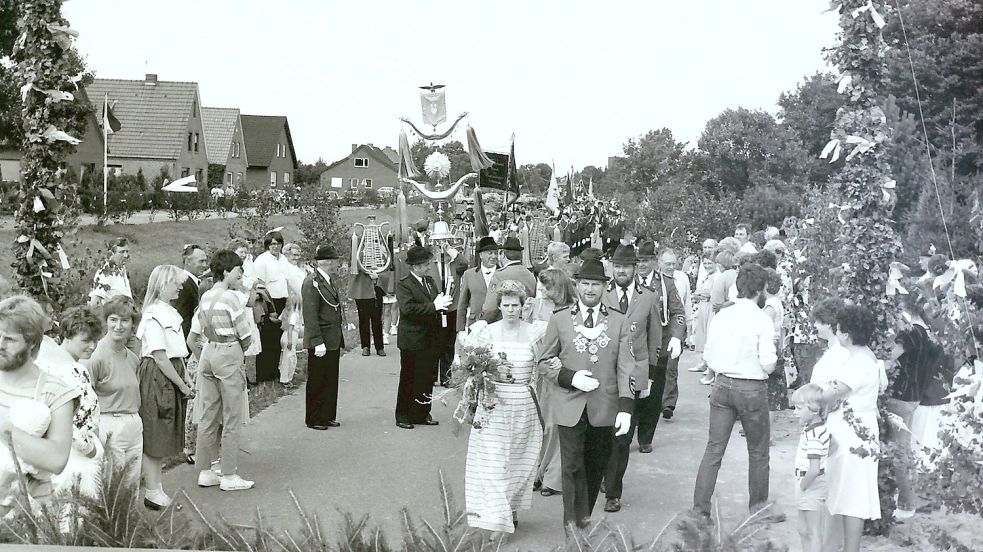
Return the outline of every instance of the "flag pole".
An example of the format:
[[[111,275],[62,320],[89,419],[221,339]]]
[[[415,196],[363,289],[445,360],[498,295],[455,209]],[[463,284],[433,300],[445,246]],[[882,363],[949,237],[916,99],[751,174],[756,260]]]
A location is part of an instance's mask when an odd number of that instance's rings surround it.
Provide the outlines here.
[[[104,103],[102,117],[102,122],[104,138],[104,164],[103,177],[104,215],[108,215],[108,135],[107,131],[108,111],[108,91],[104,98]]]

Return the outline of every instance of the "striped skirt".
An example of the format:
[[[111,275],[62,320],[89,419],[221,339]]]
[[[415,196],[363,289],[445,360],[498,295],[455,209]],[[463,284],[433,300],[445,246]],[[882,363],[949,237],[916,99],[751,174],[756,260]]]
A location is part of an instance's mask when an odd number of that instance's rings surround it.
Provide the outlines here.
[[[496,383],[498,403],[491,412],[482,429],[471,429],[466,462],[465,493],[468,526],[487,530],[509,533],[514,532],[512,511],[530,509],[532,504],[532,493],[543,436],[543,431],[530,387],[526,384],[512,384]]]

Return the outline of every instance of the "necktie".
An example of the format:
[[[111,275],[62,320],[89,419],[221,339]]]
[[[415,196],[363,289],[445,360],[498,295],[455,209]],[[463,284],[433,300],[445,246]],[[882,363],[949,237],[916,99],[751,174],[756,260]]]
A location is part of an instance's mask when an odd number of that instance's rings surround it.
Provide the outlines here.
[[[430,285],[425,276],[422,280],[423,283],[428,295],[432,295],[432,290]]]
[[[628,305],[628,291],[626,286],[625,288],[621,288],[621,292],[620,307],[622,313],[627,313]]]
[[[593,308],[588,308],[587,311],[587,316],[585,320],[585,326],[588,328],[593,328],[594,326],[593,312]]]

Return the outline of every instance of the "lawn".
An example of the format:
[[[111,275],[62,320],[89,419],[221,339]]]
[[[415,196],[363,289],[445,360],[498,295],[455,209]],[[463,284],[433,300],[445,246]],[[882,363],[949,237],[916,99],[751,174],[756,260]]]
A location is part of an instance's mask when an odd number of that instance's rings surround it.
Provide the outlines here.
[[[131,256],[128,266],[131,283],[135,290],[143,290],[150,273],[156,265],[170,263],[180,266],[182,250],[185,244],[195,243],[211,251],[226,246],[230,238],[230,230],[237,220],[233,218],[214,218],[192,221],[165,221],[148,223],[99,226],[91,225],[80,227],[77,233],[66,240],[65,250],[70,262],[84,257],[87,248],[101,257],[105,253],[107,241],[116,237],[127,237],[131,245]],[[340,215],[345,226],[349,226],[354,222],[363,222],[368,214],[376,215],[380,223],[384,221],[395,222],[395,208],[355,208],[342,210]],[[295,213],[271,216],[268,223],[273,227],[282,226],[284,238],[289,242],[301,240],[302,236],[297,225],[299,215]],[[12,265],[13,255],[10,248],[3,248],[0,252],[0,275],[14,282]],[[4,224],[0,234],[0,240],[12,244],[16,236],[11,224]],[[423,217],[423,211],[419,206],[409,206],[410,222]]]

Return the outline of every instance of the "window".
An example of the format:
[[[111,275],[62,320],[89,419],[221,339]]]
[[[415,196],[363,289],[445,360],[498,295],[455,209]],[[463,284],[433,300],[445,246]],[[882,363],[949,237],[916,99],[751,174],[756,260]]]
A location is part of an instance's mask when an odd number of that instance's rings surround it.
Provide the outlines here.
[[[225,181],[225,183],[228,187],[228,185],[232,185],[233,179],[233,173],[231,172],[227,172],[225,176],[226,176]]]
[[[371,189],[373,184],[372,179],[364,179],[362,182],[364,187],[367,189]]]
[[[243,175],[243,173],[239,172],[237,173],[236,174],[236,188],[241,187],[242,183]]]
[[[367,168],[369,165],[369,159],[367,158],[354,158],[354,166],[357,168]]]
[[[190,168],[182,168],[181,175],[181,179],[190,175]]]
[[[343,178],[339,177],[332,177],[330,181],[330,187],[333,188],[342,188],[343,186]]]
[[[107,169],[108,174],[115,176],[121,176],[123,171],[122,165],[108,165]]]
[[[277,174],[275,171],[271,171],[270,174],[270,187],[274,189],[277,185]]]
[[[358,181],[358,179],[354,178],[350,178],[349,181],[349,185],[350,189],[357,189]]]
[[[288,172],[284,172],[283,175],[283,183],[286,185],[290,183],[290,173]]]
[[[192,151],[192,143],[193,133],[189,132],[188,134],[187,141],[187,151]]]
[[[238,158],[241,156],[240,147],[240,142],[236,141],[238,142],[234,142],[235,150],[235,157]]]
[[[198,118],[198,108],[197,101],[193,99],[193,118]]]
[[[199,135],[198,133],[194,133],[194,138],[193,142],[194,148],[194,152],[198,152],[199,150]]]
[[[195,172],[195,176],[196,180],[197,183],[201,183],[204,181],[203,174],[203,169],[198,168]]]

